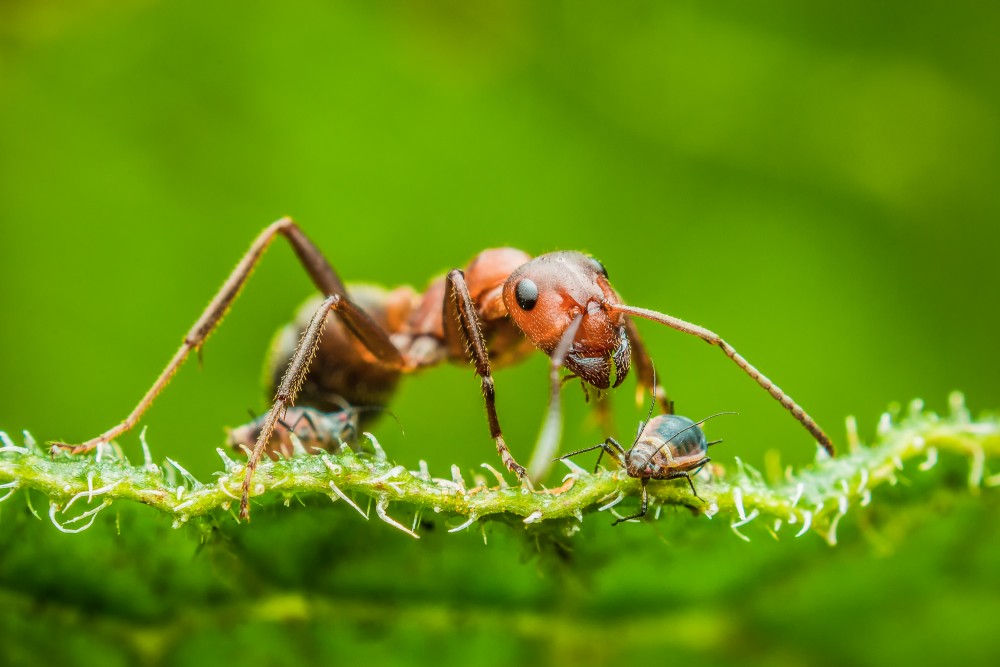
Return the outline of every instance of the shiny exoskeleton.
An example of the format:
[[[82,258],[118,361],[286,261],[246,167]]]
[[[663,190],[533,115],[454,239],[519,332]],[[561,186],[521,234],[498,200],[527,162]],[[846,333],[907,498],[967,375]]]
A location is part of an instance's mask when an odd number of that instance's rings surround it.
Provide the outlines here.
[[[601,449],[595,469],[599,466],[601,458],[605,452],[622,467],[630,477],[637,478],[641,480],[641,505],[639,513],[616,520],[612,525],[645,516],[648,508],[648,496],[647,485],[650,480],[669,480],[683,478],[687,479],[693,495],[699,498],[691,477],[712,460],[707,455],[708,447],[722,441],[709,442],[699,425],[708,419],[697,422],[681,415],[667,414],[653,417],[640,426],[639,432],[631,447],[627,451],[613,438],[608,438],[603,443],[562,456],[558,460],[596,449]]]
[[[620,386],[635,364],[640,387],[660,400],[665,412],[671,411],[664,391],[654,380],[651,362],[631,317],[642,317],[699,337],[720,349],[795,416],[830,453],[834,450],[829,438],[806,412],[715,333],[660,312],[624,305],[610,284],[604,265],[586,254],[570,251],[549,253],[535,258],[512,248],[484,250],[463,269],[455,269],[431,282],[421,294],[406,286],[392,290],[373,287],[346,287],[323,255],[290,218],[282,218],[263,230],[186,336],[180,348],[126,419],[101,435],[78,446],[64,445],[77,454],[107,442],[132,429],[192,351],[198,351],[225,315],[270,243],[279,236],[286,238],[322,296],[300,314],[298,321],[280,336],[275,349],[275,396],[247,464],[240,515],[248,517],[251,481],[257,465],[284,413],[301,397],[304,404],[329,412],[341,398],[355,405],[385,405],[401,376],[447,361],[460,364],[472,363],[480,380],[491,436],[506,467],[524,479],[528,471],[513,458],[504,440],[496,410],[492,366],[515,363],[538,347],[550,357],[551,394],[547,422],[533,459],[544,463],[533,474],[542,477],[558,443],[558,428],[548,428],[558,420],[561,368],[600,390]]]

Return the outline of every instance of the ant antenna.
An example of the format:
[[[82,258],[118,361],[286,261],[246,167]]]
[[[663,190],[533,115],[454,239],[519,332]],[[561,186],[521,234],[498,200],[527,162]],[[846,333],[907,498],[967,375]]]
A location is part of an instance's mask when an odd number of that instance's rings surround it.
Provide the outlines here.
[[[669,437],[670,438],[648,456],[645,462],[648,464],[652,457],[661,451],[665,447],[671,443],[676,438],[683,433],[704,423],[712,418],[724,415],[737,415],[740,413],[729,411],[731,412],[722,412],[711,415],[696,422],[678,431]]]

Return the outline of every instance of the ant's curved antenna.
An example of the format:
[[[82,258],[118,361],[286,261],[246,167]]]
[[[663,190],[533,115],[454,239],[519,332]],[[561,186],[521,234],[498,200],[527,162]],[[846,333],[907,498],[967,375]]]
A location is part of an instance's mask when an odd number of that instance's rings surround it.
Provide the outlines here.
[[[716,413],[700,420],[678,431],[670,436],[670,438],[648,456],[645,462],[647,464],[651,461],[652,457],[661,451],[676,438],[683,433],[691,429],[699,426],[712,418],[724,415],[737,415],[740,413],[730,411],[724,412]]]

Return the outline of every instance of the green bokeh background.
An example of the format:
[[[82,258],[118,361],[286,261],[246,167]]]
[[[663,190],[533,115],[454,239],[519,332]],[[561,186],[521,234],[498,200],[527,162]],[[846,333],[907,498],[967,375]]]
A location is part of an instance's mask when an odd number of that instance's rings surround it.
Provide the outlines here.
[[[532,253],[579,248],[600,257],[626,302],[672,313],[716,330],[788,391],[842,443],[844,415],[857,414],[867,438],[886,404],[919,396],[938,409],[952,388],[966,391],[973,411],[1000,406],[997,249],[1000,242],[1000,11],[988,3],[810,3],[250,2],[240,4],[24,0],[0,5],[0,429],[75,442],[90,438],[122,418],[147,387],[256,233],[280,214],[293,214],[346,280],[420,286],[484,248],[511,244]],[[800,542],[744,546],[722,527],[690,529],[688,519],[610,531],[597,519],[570,543],[577,553],[565,563],[502,531],[486,550],[470,535],[399,546],[402,536],[347,520],[341,507],[259,520],[295,544],[318,531],[308,570],[381,572],[378,585],[329,578],[319,607],[191,640],[154,640],[143,659],[194,663],[253,640],[261,660],[342,656],[404,660],[610,662],[648,646],[682,657],[788,663],[925,659],[981,649],[992,635],[981,619],[999,611],[996,563],[996,499],[938,500],[932,522],[901,508],[877,548],[859,535],[837,550]],[[287,247],[277,243],[206,350],[203,370],[190,361],[145,419],[152,448],[207,478],[225,427],[264,407],[260,365],[270,337],[312,289]],[[719,457],[760,463],[770,447],[795,464],[813,455],[808,435],[717,351],[677,332],[639,324],[679,411],[694,417],[734,409]],[[413,468],[422,457],[437,471],[495,461],[474,376],[451,366],[407,379],[392,407],[406,432],[385,421],[376,431],[392,457]],[[126,637],[193,615],[180,590],[237,603],[238,574],[193,551],[194,540],[163,525],[155,541],[164,552],[129,565],[141,580],[163,558],[187,573],[153,587],[173,605],[146,611],[108,602]],[[29,567],[70,552],[84,561],[116,563],[114,548],[142,549],[110,523],[74,539],[41,524],[11,528],[6,507],[2,522],[30,545],[0,563],[4,599],[20,611],[44,600]],[[545,359],[497,373],[500,417],[515,454],[527,459],[545,407]],[[93,601],[66,565],[55,612],[82,647],[115,655],[116,635],[79,629]],[[576,391],[566,391],[566,448],[603,439]],[[629,383],[615,398],[621,435],[640,418]],[[270,597],[309,587],[291,573],[259,584]],[[276,560],[249,530],[229,537],[264,563]],[[22,657],[44,655],[45,636],[24,632]],[[135,525],[164,521],[139,511],[120,520]],[[942,636],[935,649],[922,645],[921,630]],[[134,433],[121,441],[128,454],[139,451]],[[411,586],[416,571],[429,585]]]

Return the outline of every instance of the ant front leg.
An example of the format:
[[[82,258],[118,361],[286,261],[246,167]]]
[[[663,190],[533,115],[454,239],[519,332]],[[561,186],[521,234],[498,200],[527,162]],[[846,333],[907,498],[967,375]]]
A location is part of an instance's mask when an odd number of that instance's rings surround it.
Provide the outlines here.
[[[560,394],[563,384],[560,374],[565,359],[572,345],[583,319],[583,315],[577,315],[565,330],[550,357],[550,400],[545,420],[528,467],[530,480],[538,482],[545,478],[551,467],[551,458],[558,448],[562,432],[562,422]]]
[[[277,391],[273,405],[266,418],[255,446],[248,461],[243,484],[239,516],[243,519],[249,518],[249,505],[250,487],[253,475],[266,445],[281,416],[289,406],[293,405],[317,350],[328,313],[333,312],[362,344],[384,365],[393,368],[403,368],[404,360],[400,352],[392,343],[388,334],[366,313],[345,295],[334,294],[327,297],[317,309],[299,342]]]
[[[203,344],[225,316],[267,248],[277,235],[284,236],[288,240],[303,266],[319,290],[325,294],[342,294],[346,293],[342,282],[318,249],[302,232],[291,218],[285,217],[271,224],[261,232],[202,314],[184,338],[181,346],[143,397],[124,421],[95,438],[77,446],[57,444],[58,447],[71,449],[72,454],[84,452],[111,441],[134,427],[159,394],[168,384],[193,349],[200,353]]]
[[[446,343],[453,354],[464,346],[470,356],[481,379],[481,386],[486,408],[491,437],[495,440],[497,450],[505,466],[522,480],[526,479],[526,469],[517,463],[507,446],[503,437],[496,410],[495,397],[495,386],[491,371],[491,367],[479,317],[475,305],[472,300],[462,270],[454,269],[447,275],[444,305],[444,330]]]

